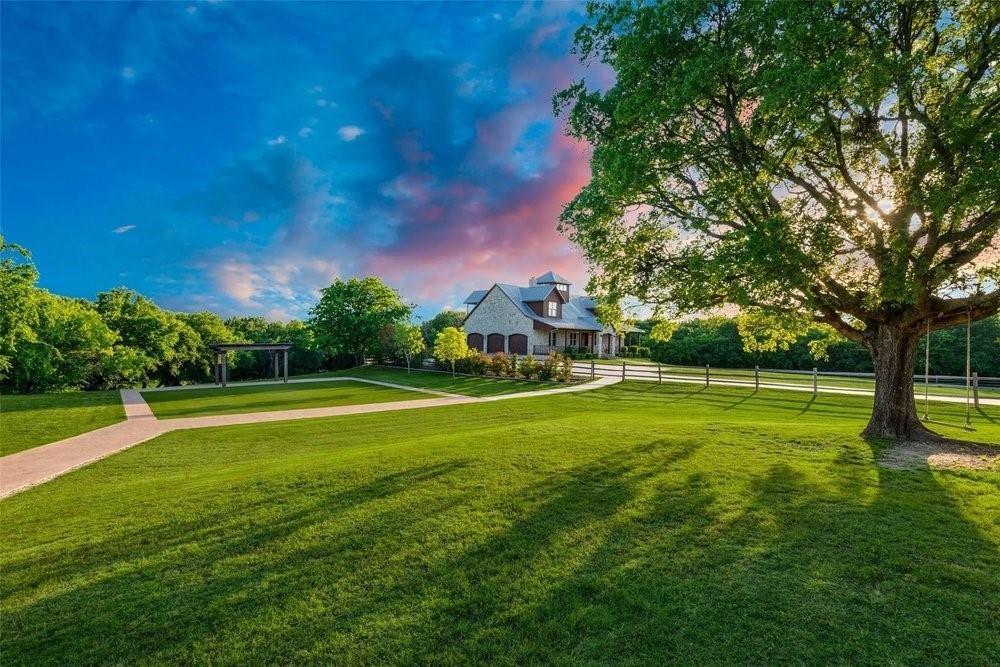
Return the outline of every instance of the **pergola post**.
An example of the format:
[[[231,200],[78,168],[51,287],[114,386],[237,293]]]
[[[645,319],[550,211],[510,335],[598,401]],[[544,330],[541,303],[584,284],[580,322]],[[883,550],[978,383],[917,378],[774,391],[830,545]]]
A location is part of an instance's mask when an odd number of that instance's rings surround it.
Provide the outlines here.
[[[288,351],[287,349],[283,351],[284,361],[284,383],[288,383]]]
[[[271,354],[272,358],[273,374],[273,378],[276,382],[279,377],[279,353],[272,350]]]
[[[221,383],[222,387],[226,387],[227,383],[227,362],[228,352],[222,352],[221,371]]]

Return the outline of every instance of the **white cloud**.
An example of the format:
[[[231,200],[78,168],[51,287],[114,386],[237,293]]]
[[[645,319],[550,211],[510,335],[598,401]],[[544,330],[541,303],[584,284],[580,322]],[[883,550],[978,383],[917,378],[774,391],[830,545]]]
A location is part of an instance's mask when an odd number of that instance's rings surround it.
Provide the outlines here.
[[[287,139],[284,135],[280,135],[273,139],[267,141],[267,146],[275,146],[280,145],[286,143]]]
[[[192,5],[188,6],[187,6],[185,10],[189,15],[193,15],[197,13],[198,9],[196,6]]]
[[[352,141],[356,139],[364,133],[364,130],[357,126],[354,125],[342,126],[338,131],[339,137],[344,141]]]
[[[122,68],[121,75],[124,79],[129,80],[134,79],[136,74],[135,69],[131,67],[127,66]]]
[[[301,138],[308,138],[315,131],[310,127],[302,127],[298,132],[298,136]]]
[[[130,224],[128,225],[124,225],[117,227],[112,230],[114,234],[123,234],[132,230],[136,228],[136,225]]]
[[[317,94],[323,92],[323,87],[320,85],[316,85],[309,88],[307,92],[311,94]]]

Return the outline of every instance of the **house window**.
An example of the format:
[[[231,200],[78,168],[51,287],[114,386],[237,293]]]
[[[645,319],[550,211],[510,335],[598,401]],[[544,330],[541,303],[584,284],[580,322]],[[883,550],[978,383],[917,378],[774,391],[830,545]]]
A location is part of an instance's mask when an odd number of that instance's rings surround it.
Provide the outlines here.
[[[576,332],[571,332],[570,335],[570,340],[569,345],[573,347],[577,347],[578,345],[578,333]]]
[[[560,291],[565,292],[568,290],[568,286],[563,284],[557,284],[557,289]]]
[[[556,336],[556,330],[554,329],[549,332],[549,346],[554,347],[557,345]]]
[[[558,317],[558,305],[555,301],[547,302],[547,311],[548,317]]]

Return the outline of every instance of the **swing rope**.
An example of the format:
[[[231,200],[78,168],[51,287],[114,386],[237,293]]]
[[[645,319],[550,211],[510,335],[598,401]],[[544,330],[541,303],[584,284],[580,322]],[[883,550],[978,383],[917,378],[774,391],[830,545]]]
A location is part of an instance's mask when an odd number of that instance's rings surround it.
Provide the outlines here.
[[[973,430],[971,420],[971,309],[967,309],[967,327],[966,372],[966,421],[965,426],[966,430]]]
[[[929,370],[930,348],[930,320],[929,316],[926,322],[925,347],[925,383],[924,410],[923,421],[929,421]]]

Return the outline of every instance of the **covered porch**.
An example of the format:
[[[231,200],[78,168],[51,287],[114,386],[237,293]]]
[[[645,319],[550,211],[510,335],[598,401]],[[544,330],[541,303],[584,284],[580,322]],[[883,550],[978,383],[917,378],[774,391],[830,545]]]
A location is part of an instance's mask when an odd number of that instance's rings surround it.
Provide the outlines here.
[[[599,357],[613,358],[618,355],[622,344],[621,336],[609,333],[602,333],[596,330],[550,328],[545,334],[547,338],[546,343],[533,345],[532,353],[537,356],[547,355],[553,352],[565,352],[568,347],[579,352],[588,352]]]

